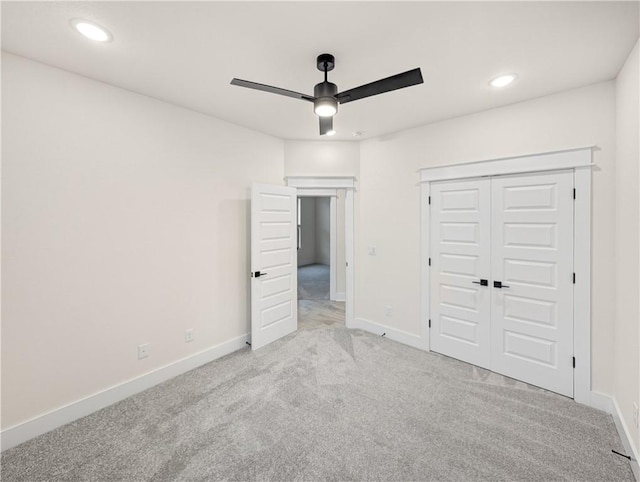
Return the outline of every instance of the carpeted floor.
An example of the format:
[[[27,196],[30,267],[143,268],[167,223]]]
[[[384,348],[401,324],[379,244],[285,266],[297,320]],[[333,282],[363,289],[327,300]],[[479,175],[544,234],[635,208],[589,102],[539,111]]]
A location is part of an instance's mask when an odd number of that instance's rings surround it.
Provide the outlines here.
[[[344,319],[343,304],[326,301],[300,301],[300,330],[258,351],[242,350],[7,451],[2,456],[3,481],[69,480],[119,481],[152,480],[336,480],[549,481],[553,480],[598,481],[633,481],[628,461],[611,453],[611,449],[623,450],[610,416],[556,395],[439,355],[423,352],[359,330],[349,331],[338,320]]]
[[[316,264],[304,266],[298,268],[298,299],[311,300],[329,300],[330,296],[330,268],[328,265]]]

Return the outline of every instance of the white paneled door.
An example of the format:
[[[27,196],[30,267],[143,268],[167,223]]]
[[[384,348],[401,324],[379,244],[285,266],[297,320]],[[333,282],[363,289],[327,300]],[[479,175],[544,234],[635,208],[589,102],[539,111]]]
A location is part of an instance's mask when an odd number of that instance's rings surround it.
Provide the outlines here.
[[[490,272],[490,179],[477,180],[447,181],[433,184],[431,192],[431,284],[432,288],[431,299],[431,350],[486,368],[490,368],[490,313],[491,293],[488,283]]]
[[[505,176],[492,178],[492,290],[493,294],[492,313],[492,370],[505,375],[572,397],[573,387],[573,171],[561,171],[523,176]]]
[[[255,350],[280,338],[296,330],[297,326],[297,189],[289,187],[255,184],[252,187],[251,226],[251,348]]]
[[[568,396],[573,396],[573,170],[557,172],[438,182],[431,183],[431,349],[435,351]]]

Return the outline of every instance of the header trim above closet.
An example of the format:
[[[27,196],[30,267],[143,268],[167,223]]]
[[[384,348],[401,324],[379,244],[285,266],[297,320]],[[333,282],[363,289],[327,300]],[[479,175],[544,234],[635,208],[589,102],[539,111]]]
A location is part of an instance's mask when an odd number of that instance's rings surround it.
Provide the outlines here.
[[[588,146],[588,147],[521,156],[495,159],[429,167],[420,169],[420,183],[444,180],[486,176],[512,174],[525,173],[592,166],[592,151],[596,146]]]

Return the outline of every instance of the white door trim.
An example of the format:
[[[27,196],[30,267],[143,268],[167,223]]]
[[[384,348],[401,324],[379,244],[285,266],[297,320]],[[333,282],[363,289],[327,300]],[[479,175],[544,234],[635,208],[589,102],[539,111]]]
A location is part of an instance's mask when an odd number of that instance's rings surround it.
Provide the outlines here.
[[[430,342],[429,324],[430,302],[429,298],[430,288],[429,264],[430,250],[430,219],[429,198],[431,191],[430,183],[434,181],[475,177],[568,169],[574,169],[574,186],[576,190],[576,197],[574,205],[574,265],[576,276],[576,282],[574,286],[574,351],[576,359],[576,365],[574,373],[574,399],[578,402],[590,405],[594,404],[591,389],[591,312],[590,308],[591,290],[590,274],[591,266],[591,183],[592,147],[581,148],[516,157],[424,168],[420,170],[421,198],[421,282],[421,330],[424,350],[429,350]]]
[[[336,204],[337,190],[344,189],[346,193],[345,202],[345,250],[346,272],[345,317],[345,324],[347,328],[352,328],[354,324],[354,287],[355,283],[354,270],[354,197],[356,178],[352,176],[341,177],[308,176],[289,176],[284,179],[287,186],[297,188],[297,195],[301,197],[330,196],[332,205]],[[334,254],[337,241],[332,234],[333,247],[331,257],[332,263],[338,257]],[[336,294],[334,285],[332,297]],[[331,210],[332,216],[334,211],[333,206]],[[332,269],[333,274],[338,270]],[[332,217],[337,220],[337,215]],[[332,233],[334,232],[332,223]]]
[[[326,188],[331,189],[355,189],[355,185],[356,177],[352,176],[338,177],[340,176],[288,176],[284,178],[287,186],[307,189],[322,189]]]
[[[331,196],[330,199],[330,301],[337,301],[336,297],[337,265],[337,196]]]
[[[490,160],[476,161],[446,165],[439,165],[420,169],[420,183],[443,180],[510,174],[519,174],[532,172],[549,171],[592,166],[591,153],[594,146],[589,147],[510,157]]]
[[[574,352],[576,360],[576,365],[574,373],[574,399],[581,403],[592,405],[591,376],[591,165],[587,166],[574,168],[574,186],[576,190],[576,197],[574,203],[574,271],[576,275],[576,281],[574,287]],[[591,157],[591,150],[584,155]]]

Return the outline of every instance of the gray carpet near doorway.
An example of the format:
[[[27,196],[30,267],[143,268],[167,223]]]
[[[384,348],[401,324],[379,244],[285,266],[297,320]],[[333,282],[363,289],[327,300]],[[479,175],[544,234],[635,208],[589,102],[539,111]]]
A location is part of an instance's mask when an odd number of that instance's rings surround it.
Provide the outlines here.
[[[311,300],[329,300],[330,296],[330,268],[328,265],[316,264],[304,266],[298,268],[298,299]]]
[[[3,481],[69,480],[122,481],[219,480],[417,480],[467,481],[530,480],[633,481],[628,461],[611,453],[611,449],[623,450],[610,416],[559,396],[436,354],[426,353],[359,330],[351,331],[335,320],[343,319],[343,304],[308,301],[300,304],[301,330],[258,351],[241,350],[12,449],[2,454]]]

